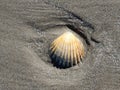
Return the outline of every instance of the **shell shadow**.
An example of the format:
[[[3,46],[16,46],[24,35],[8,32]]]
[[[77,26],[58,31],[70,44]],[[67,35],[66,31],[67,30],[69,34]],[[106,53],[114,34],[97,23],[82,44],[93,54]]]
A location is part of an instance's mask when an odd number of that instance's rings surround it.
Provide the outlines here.
[[[54,66],[57,68],[61,69],[65,69],[69,68],[75,65],[74,63],[73,65],[69,62],[68,61],[67,59],[65,62],[64,58],[62,58],[59,56],[53,53],[51,53],[50,55],[49,53],[51,60],[51,62],[53,65]]]

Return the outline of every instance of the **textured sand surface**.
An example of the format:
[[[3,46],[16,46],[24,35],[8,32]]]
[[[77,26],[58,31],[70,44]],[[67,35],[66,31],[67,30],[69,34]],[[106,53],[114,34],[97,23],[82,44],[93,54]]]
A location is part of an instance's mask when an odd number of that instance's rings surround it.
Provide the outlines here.
[[[120,0],[0,0],[0,90],[120,90]],[[93,47],[90,51],[88,51],[83,63],[71,68],[65,69],[58,69],[51,64],[50,59],[48,53],[48,49],[51,42],[57,37],[69,29],[66,27],[61,27],[58,25],[63,25],[69,23],[66,21],[70,20],[71,22],[82,23],[82,21],[77,18],[73,17],[69,12],[65,11],[68,10],[79,16],[84,21],[89,23],[94,26],[94,33],[90,34],[91,36],[100,41],[100,43],[96,43],[92,41]],[[91,29],[90,25],[81,24],[81,28],[82,28],[88,32],[91,32]]]

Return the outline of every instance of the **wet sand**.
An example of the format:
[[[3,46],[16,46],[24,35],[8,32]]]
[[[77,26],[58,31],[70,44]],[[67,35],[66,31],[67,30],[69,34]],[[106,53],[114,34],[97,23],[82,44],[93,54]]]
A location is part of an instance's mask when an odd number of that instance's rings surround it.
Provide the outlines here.
[[[73,0],[30,0],[0,0],[0,90],[120,90],[120,30],[120,1],[118,0]],[[51,64],[48,50],[51,42],[60,35],[69,29],[64,25],[70,22],[68,21],[78,23],[82,29],[89,33],[90,37],[92,37],[101,42],[96,44],[94,41],[91,41],[93,46],[90,50],[86,52],[86,56],[84,59],[82,65],[81,63],[72,68],[64,69],[60,69],[55,67]],[[75,17],[71,12],[78,16],[79,18]],[[90,24],[91,25],[95,28],[91,28]],[[87,50],[89,48],[86,44]],[[85,22],[88,23],[81,24]]]

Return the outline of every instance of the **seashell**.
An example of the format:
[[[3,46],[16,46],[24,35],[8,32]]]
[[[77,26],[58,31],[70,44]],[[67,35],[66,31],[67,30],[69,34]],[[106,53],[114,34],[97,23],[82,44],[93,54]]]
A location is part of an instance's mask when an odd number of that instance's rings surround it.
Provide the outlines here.
[[[55,66],[59,68],[67,68],[75,65],[79,63],[83,58],[85,53],[84,50],[84,46],[82,40],[78,39],[74,34],[71,33],[73,32],[66,32],[53,41],[50,47],[50,55],[52,62],[54,65]]]

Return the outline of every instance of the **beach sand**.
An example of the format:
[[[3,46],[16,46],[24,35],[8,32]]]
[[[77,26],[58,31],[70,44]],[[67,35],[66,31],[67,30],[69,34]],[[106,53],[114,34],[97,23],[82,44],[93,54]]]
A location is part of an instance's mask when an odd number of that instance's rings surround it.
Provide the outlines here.
[[[120,90],[120,0],[0,0],[0,90]],[[93,46],[89,51],[86,51],[86,55],[82,63],[70,68],[65,69],[61,69],[54,67],[49,56],[49,47],[51,42],[60,35],[69,30],[65,25],[69,21],[79,23],[81,28],[87,32],[89,32],[90,37],[93,37],[101,43],[96,43],[93,41],[91,41]],[[71,12],[80,17],[81,19],[74,16]],[[81,24],[85,22],[89,23],[90,25]],[[91,28],[90,26],[91,25],[95,28]],[[90,48],[87,46],[86,44],[86,48]]]

